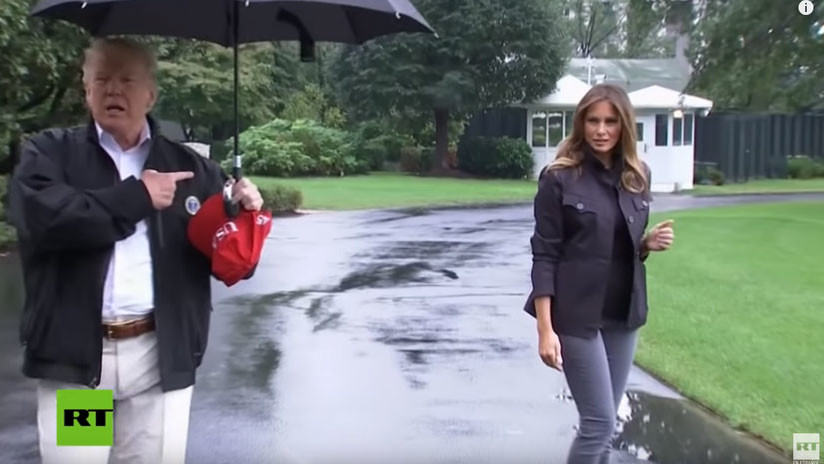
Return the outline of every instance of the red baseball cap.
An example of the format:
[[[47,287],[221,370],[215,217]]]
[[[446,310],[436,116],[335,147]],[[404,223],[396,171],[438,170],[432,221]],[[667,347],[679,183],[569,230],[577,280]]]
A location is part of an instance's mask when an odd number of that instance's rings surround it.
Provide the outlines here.
[[[270,211],[248,211],[241,208],[238,214],[233,219],[227,216],[222,192],[208,198],[190,220],[187,229],[188,238],[194,247],[211,259],[213,275],[230,287],[246,277],[259,262],[264,242],[271,229],[272,216]]]

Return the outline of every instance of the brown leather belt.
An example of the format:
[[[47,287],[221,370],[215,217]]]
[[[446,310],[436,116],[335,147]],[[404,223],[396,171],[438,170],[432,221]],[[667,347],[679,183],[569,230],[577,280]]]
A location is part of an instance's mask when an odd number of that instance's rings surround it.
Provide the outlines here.
[[[124,322],[108,323],[102,324],[104,338],[111,340],[117,340],[135,337],[151,331],[155,329],[154,317],[151,314],[143,318]]]

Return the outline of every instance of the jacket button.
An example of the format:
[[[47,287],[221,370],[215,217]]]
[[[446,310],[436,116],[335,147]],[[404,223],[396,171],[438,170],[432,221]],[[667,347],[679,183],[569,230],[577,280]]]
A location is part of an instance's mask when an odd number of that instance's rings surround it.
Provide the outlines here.
[[[648,206],[648,202],[645,200],[643,200],[642,203],[643,206],[646,207]]]
[[[629,216],[627,219],[629,223],[634,223],[634,218],[633,216]]]
[[[578,210],[582,210],[584,207],[583,203],[579,203],[581,202],[577,203],[576,207]]]

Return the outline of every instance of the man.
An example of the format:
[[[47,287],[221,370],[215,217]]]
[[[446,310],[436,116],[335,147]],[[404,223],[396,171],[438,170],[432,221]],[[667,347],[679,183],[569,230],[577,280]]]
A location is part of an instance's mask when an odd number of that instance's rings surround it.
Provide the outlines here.
[[[84,128],[48,130],[32,138],[23,149],[11,188],[11,216],[18,230],[26,296],[20,336],[25,348],[23,374],[38,379],[38,425],[41,455],[44,463],[180,462],[184,460],[192,388],[207,342],[211,306],[209,261],[187,241],[186,224],[205,199],[222,190],[226,177],[218,165],[163,137],[149,114],[157,98],[154,56],[139,44],[125,39],[99,39],[87,51],[82,73],[85,96],[93,120]],[[114,443],[112,447],[69,447],[56,445],[56,390],[83,388],[110,389],[114,398]],[[233,200],[248,210],[259,210],[263,203],[257,188],[245,178],[233,185]]]

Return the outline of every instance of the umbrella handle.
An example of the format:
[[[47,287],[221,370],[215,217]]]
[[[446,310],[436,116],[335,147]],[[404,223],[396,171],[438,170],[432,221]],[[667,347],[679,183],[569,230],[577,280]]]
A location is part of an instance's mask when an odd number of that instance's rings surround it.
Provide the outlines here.
[[[232,192],[233,182],[228,182],[224,185],[223,192],[223,199],[224,209],[227,217],[231,219],[236,217],[239,213],[240,209],[240,205],[232,202]]]

